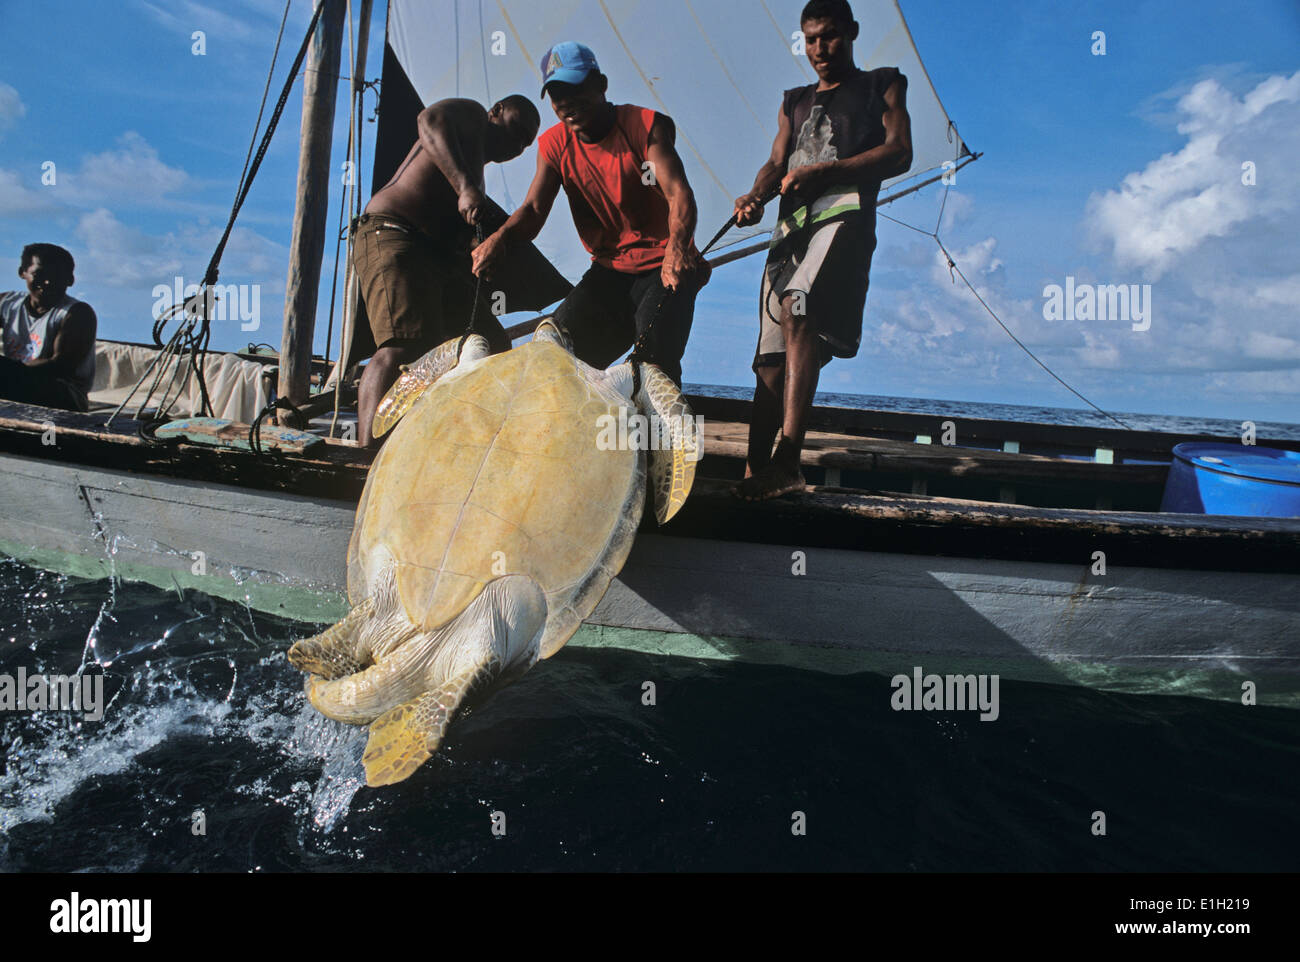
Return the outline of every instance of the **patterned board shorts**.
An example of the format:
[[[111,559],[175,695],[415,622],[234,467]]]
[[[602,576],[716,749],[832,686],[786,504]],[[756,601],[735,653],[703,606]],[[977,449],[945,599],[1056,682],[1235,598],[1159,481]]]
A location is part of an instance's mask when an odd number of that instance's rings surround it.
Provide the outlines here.
[[[475,285],[468,253],[443,250],[433,239],[402,218],[386,214],[366,214],[360,218],[354,239],[353,264],[376,347],[382,347],[392,340],[410,342],[431,348],[463,333],[472,315],[476,326],[498,350],[508,348],[509,342],[494,315],[481,303],[474,313]],[[504,347],[494,345],[504,338]]]
[[[763,275],[760,297],[760,330],[753,368],[783,364],[786,347],[780,321],[782,300],[788,295],[795,295],[794,308],[801,304],[825,346],[824,361],[831,356],[847,358],[856,356],[860,343],[871,261],[875,246],[874,232],[869,234],[850,221],[836,220],[788,237],[770,253]]]

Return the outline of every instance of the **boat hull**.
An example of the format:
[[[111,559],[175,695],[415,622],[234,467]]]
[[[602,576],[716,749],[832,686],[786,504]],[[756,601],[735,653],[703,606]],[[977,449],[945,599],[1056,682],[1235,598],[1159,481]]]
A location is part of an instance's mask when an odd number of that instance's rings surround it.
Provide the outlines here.
[[[1243,682],[1255,682],[1261,704],[1300,706],[1300,599],[1292,573],[1127,567],[1113,562],[1101,573],[1094,558],[1078,564],[758,543],[642,532],[626,565],[573,643],[708,659],[732,659],[838,672],[869,671],[887,677],[922,670],[998,673],[1001,677],[1129,691],[1241,699]],[[344,560],[354,514],[349,502],[8,456],[0,475],[0,550],[34,565],[88,577],[112,576],[243,601],[256,609],[314,623],[334,621],[346,610]]]

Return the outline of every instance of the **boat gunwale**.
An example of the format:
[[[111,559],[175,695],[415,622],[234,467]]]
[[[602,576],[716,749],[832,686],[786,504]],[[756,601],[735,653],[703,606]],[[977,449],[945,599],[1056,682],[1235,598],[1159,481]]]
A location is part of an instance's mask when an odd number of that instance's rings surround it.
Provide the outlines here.
[[[731,482],[700,476],[684,510],[662,532],[672,536],[899,553],[1090,564],[1093,550],[1104,550],[1113,564],[1207,570],[1300,572],[1300,518],[1262,518],[1074,508],[1053,508],[815,485],[801,495],[759,503],[742,502],[730,495]],[[124,418],[106,431],[102,415],[57,411],[0,401],[0,449],[20,457],[235,490],[276,492],[349,505],[358,500],[372,454],[349,445],[329,441],[310,456],[275,453],[260,459],[250,451],[177,442],[151,443],[138,436],[138,423]],[[63,432],[56,446],[43,446],[41,435],[52,422]]]

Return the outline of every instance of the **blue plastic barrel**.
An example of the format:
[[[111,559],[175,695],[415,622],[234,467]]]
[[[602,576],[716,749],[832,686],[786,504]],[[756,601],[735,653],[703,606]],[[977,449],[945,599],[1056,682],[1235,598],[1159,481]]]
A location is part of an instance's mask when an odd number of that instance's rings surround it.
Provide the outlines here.
[[[1255,446],[1212,443],[1182,443],[1173,448],[1173,461],[1168,475],[1161,508],[1165,512],[1274,517],[1300,517],[1300,452]]]

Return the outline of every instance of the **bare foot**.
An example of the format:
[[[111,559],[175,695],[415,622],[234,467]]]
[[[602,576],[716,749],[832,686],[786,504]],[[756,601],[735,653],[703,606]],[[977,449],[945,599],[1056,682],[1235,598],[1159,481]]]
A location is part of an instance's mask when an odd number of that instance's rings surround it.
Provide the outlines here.
[[[742,481],[731,490],[738,499],[749,501],[759,501],[779,497],[789,493],[800,492],[806,489],[806,483],[801,471],[797,468],[774,461],[765,468]]]

